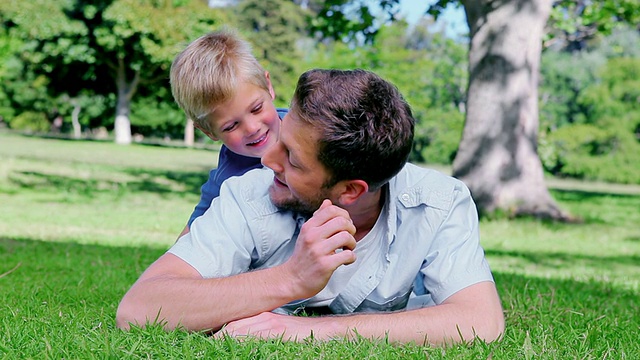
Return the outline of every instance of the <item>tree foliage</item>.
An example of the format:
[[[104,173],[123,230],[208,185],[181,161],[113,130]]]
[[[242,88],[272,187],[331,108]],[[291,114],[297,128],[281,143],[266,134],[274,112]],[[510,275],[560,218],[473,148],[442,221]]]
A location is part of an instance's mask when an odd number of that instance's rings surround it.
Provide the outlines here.
[[[264,68],[269,71],[272,83],[276,91],[276,103],[280,106],[286,107],[287,103],[284,99],[291,95],[297,81],[298,73],[294,71],[294,59],[301,57],[297,47],[297,43],[305,32],[305,17],[307,13],[291,1],[273,0],[244,0],[239,3],[234,12],[237,19],[236,23],[245,37],[253,46],[253,52]]]
[[[372,43],[377,35],[384,18],[395,20],[399,10],[399,0],[380,0],[376,1],[358,0],[328,0],[311,2],[311,8],[313,15],[308,18],[310,31],[321,39],[327,38],[340,41]]]
[[[599,34],[609,35],[620,22],[631,24],[635,24],[636,27],[640,26],[640,7],[637,0],[606,0],[602,1],[592,0],[559,0],[554,3],[548,24],[548,29],[545,39],[545,45],[550,46],[558,44],[570,51],[575,51],[584,49],[589,40],[593,39]]]
[[[640,183],[640,169],[637,165],[640,161],[640,80],[640,58],[614,57],[595,70],[596,79],[579,92],[575,100],[580,110],[578,121],[560,128],[555,131],[549,131],[541,147],[542,158],[547,168],[556,175],[622,183]]]
[[[168,72],[173,57],[184,43],[212,29],[219,20],[218,14],[201,1],[139,0],[63,0],[51,1],[35,0],[27,2],[3,2],[0,6],[2,21],[11,36],[21,39],[24,45],[16,55],[22,65],[22,73],[16,81],[42,76],[46,78],[46,89],[51,98],[64,99],[76,99],[81,94],[86,97],[97,96],[112,98],[115,103],[115,119],[123,121],[123,127],[116,129],[116,138],[120,138],[118,131],[125,132],[121,142],[130,143],[129,118],[132,98],[144,87],[147,93],[154,93],[154,88],[167,86]],[[164,101],[171,101],[170,96],[165,96]]]

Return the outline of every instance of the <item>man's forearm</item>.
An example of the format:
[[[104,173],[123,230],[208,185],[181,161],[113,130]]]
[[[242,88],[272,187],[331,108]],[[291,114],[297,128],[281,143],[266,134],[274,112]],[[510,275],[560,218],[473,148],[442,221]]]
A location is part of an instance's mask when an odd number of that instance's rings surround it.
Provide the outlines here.
[[[477,337],[487,341],[494,341],[504,332],[504,319],[501,304],[493,283],[489,282],[485,282],[476,284],[464,289],[453,295],[441,305],[407,311],[388,313],[366,314],[341,317],[327,318],[335,323],[329,325],[326,329],[346,329],[345,336],[349,337],[360,336],[367,338],[382,338],[387,337],[390,342],[441,345],[470,341]]]
[[[192,268],[167,275],[156,269],[165,269],[166,263],[173,264],[177,258],[171,254],[166,254],[150,267],[132,287],[122,300],[117,313],[117,326],[123,328],[128,328],[130,323],[143,326],[149,323],[161,323],[168,329],[180,327],[193,331],[216,330],[229,321],[254,315],[266,311],[272,310],[295,299],[293,293],[278,268],[274,268],[246,273],[224,278],[204,279]]]
[[[298,317],[264,313],[229,323],[223,330],[231,335],[251,335],[259,337],[282,337],[288,340],[301,340],[312,335],[315,339],[326,340],[337,338],[352,339],[359,336],[370,339],[382,339],[387,338],[390,342],[441,345],[470,341],[477,337],[486,341],[496,340],[504,332],[504,320],[501,305],[493,283],[486,282],[473,285],[455,294],[441,305],[408,311],[381,313],[356,314],[340,316],[310,317]]]
[[[357,336],[370,339],[387,339],[392,343],[414,343],[422,345],[443,345],[470,341],[477,337],[487,341],[492,341],[497,339],[503,331],[504,322],[501,315],[496,314],[492,318],[487,312],[465,312],[455,305],[444,304],[436,307],[389,313],[363,314],[328,317],[324,319],[328,321],[326,326],[320,326],[318,330],[314,330],[314,335],[328,339],[336,337],[352,339]],[[323,337],[321,334],[323,329],[330,330]],[[335,329],[341,329],[338,333]]]

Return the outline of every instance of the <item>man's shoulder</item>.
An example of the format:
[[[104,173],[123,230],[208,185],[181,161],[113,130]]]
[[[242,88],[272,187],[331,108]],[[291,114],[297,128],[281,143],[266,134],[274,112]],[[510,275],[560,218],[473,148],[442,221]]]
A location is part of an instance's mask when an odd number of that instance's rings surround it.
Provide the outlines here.
[[[437,170],[417,165],[408,162],[394,178],[397,186],[416,184],[422,184],[422,183],[438,185],[450,184],[452,186],[464,185],[461,181],[449,175],[447,175]]]
[[[261,168],[252,169],[239,176],[234,176],[227,179],[223,185],[226,184],[233,192],[252,190],[248,193],[257,194],[263,194],[268,191],[268,187],[270,186],[273,176],[273,172],[271,169],[264,167],[259,167]]]
[[[390,192],[392,197],[397,197],[401,203],[408,207],[424,204],[438,208],[446,209],[450,208],[453,199],[457,192],[469,193],[467,187],[459,180],[436,170],[423,167],[408,163],[403,168],[390,182]]]
[[[258,168],[247,171],[244,175],[231,177],[224,182],[222,186],[220,196],[225,199],[233,199],[240,207],[250,209],[258,215],[265,215],[275,213],[279,210],[272,203],[269,197],[268,190],[273,180],[273,171],[268,168]]]

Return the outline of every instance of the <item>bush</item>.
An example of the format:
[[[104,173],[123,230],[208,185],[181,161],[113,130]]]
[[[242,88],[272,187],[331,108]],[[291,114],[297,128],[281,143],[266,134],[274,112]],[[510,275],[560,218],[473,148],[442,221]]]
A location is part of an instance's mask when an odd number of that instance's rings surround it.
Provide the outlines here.
[[[445,110],[433,108],[423,112],[419,110],[414,113],[417,121],[415,129],[414,146],[411,155],[410,160],[414,162],[423,162],[435,164],[451,164],[457,152],[464,124],[464,115],[458,111],[454,110]]]
[[[184,129],[186,121],[185,115],[174,102],[162,101],[158,101],[148,98],[140,98],[133,103],[130,117],[133,132],[139,133],[145,136],[158,137],[163,137],[168,136],[172,138],[182,138],[184,135]]]
[[[636,165],[640,163],[640,146],[631,133],[614,128],[603,129],[593,125],[583,124],[568,125],[542,138],[539,143],[539,152],[541,160],[546,170],[557,176],[573,177],[588,180],[594,180],[619,183],[629,183],[640,184],[640,168]]]
[[[20,114],[14,118],[10,121],[9,126],[13,129],[28,132],[41,133],[45,133],[49,131],[51,125],[44,113],[31,111],[27,111]]]

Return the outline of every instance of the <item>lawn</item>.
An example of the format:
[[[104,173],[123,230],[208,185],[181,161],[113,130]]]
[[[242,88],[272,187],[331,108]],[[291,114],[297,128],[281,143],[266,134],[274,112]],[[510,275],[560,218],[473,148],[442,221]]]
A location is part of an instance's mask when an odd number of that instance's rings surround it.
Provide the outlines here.
[[[507,329],[503,341],[491,344],[478,342],[441,349],[413,345],[393,346],[381,340],[288,343],[275,340],[241,342],[176,331],[167,332],[154,328],[124,332],[115,328],[114,316],[118,301],[143,270],[175,241],[198,198],[198,190],[217,158],[215,151],[144,145],[118,146],[108,142],[58,140],[18,135],[0,131],[0,358],[13,359],[157,358],[318,359],[425,359],[536,358],[551,359],[634,359],[640,354],[640,226],[640,192],[637,188],[550,180],[554,187],[553,195],[562,206],[585,220],[579,224],[561,224],[528,219],[510,220],[503,219],[481,220],[482,241],[495,276],[506,315]]]

